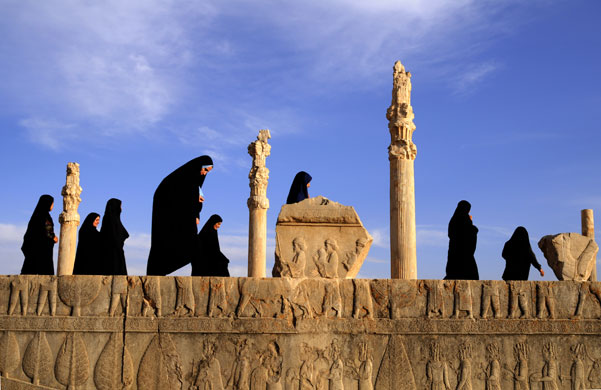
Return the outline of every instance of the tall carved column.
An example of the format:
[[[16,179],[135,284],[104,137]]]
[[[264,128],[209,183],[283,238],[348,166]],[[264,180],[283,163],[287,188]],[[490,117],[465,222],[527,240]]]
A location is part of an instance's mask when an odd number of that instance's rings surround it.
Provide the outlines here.
[[[248,277],[266,277],[266,238],[267,210],[269,207],[269,201],[266,196],[266,192],[269,176],[269,171],[266,167],[265,163],[266,157],[270,155],[271,146],[266,141],[271,138],[269,130],[260,130],[256,141],[252,142],[248,147],[248,153],[253,159],[253,164],[249,174],[250,197],[247,202],[249,209],[249,235],[248,258]]]
[[[413,121],[414,115],[410,103],[411,83],[410,79],[411,74],[407,72],[401,62],[397,61],[394,66],[393,80],[392,101],[386,115],[391,138],[391,143],[388,149],[390,165],[390,217],[391,277],[401,279],[417,279],[415,205],[414,176],[414,161],[418,150],[412,140],[412,135],[415,128]]]
[[[581,212],[581,217],[582,235],[595,240],[594,223],[593,209],[582,209]],[[591,281],[597,281],[597,268],[596,259],[595,257],[593,269],[591,275],[589,279]]]
[[[63,196],[63,211],[59,216],[59,221],[61,225],[60,234],[57,275],[72,275],[76,251],[77,229],[80,222],[80,216],[77,211],[81,200],[80,196],[82,189],[79,184],[79,163],[69,162],[67,166],[66,184],[63,188],[61,193]]]

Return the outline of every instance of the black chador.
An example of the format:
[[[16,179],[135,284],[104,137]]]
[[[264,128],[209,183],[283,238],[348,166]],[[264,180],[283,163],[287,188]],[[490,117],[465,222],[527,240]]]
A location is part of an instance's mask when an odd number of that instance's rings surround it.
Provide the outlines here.
[[[305,199],[309,198],[308,189],[308,184],[311,182],[312,178],[307,172],[301,171],[296,174],[296,175],[291,186],[287,199],[287,204],[291,204],[299,202]]]
[[[220,250],[217,228],[218,229],[223,219],[218,215],[214,214],[209,219],[198,234],[199,246],[199,254],[192,263],[192,276],[221,276],[225,277],[230,276],[228,269],[229,260]]]
[[[49,195],[42,195],[39,200],[29,221],[24,237],[21,249],[25,258],[20,274],[54,275],[53,252],[53,248],[56,241],[54,230],[54,224],[50,214],[55,199]]]
[[[479,280],[478,270],[474,255],[476,249],[478,228],[473,224],[469,213],[471,206],[469,202],[462,200],[459,203],[449,223],[448,229],[449,245],[445,279],[454,279]]]
[[[529,273],[531,265],[541,272],[542,268],[538,262],[530,244],[528,232],[524,227],[520,226],[515,229],[512,236],[505,244],[503,249],[502,256],[506,261],[506,266],[502,276],[503,280],[528,280]]]
[[[127,275],[127,271],[124,250],[124,242],[130,236],[121,221],[120,217],[122,209],[122,202],[118,199],[112,198],[107,202],[100,232],[104,248],[103,252],[104,256],[100,270],[100,274],[107,275]]]
[[[147,275],[166,275],[190,263],[198,254],[197,230],[196,219],[202,206],[200,200],[201,190],[207,171],[214,164],[209,156],[200,156],[180,167],[164,178],[155,191],[153,202],[151,239],[151,247],[147,267]]]
[[[80,228],[76,253],[73,272],[74,275],[102,275],[103,261],[104,260],[102,255],[103,245],[101,234],[97,229],[98,223],[94,222],[100,219],[100,215],[96,213],[90,213],[85,219]]]

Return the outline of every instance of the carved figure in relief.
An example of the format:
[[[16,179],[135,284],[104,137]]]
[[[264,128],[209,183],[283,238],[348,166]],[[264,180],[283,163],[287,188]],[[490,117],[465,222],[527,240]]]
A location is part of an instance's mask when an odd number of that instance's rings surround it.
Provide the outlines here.
[[[195,309],[195,301],[192,286],[192,279],[189,277],[183,277],[175,277],[176,287],[177,292],[176,295],[176,306],[174,312],[175,315],[180,316],[193,316]]]
[[[444,308],[443,293],[445,284],[443,280],[432,280],[427,282],[421,281],[419,285],[419,290],[427,290],[427,310],[426,314],[428,318],[440,318],[444,317],[445,313]]]
[[[46,281],[41,281],[39,285],[39,293],[37,305],[37,315],[40,316],[44,309],[46,302],[48,302],[50,316],[54,316],[56,312],[57,298],[57,284],[56,279],[52,278]]]
[[[334,239],[327,239],[324,243],[324,248],[320,248],[313,257],[316,268],[320,276],[324,278],[331,278],[335,279],[338,278],[339,257],[338,254],[338,245]]]
[[[587,356],[586,349],[584,345],[580,343],[575,345],[571,348],[573,355],[573,362],[570,371],[570,376],[572,384],[571,390],[585,390],[589,388],[586,382],[586,371],[585,360]]]
[[[227,383],[227,388],[231,388],[233,390],[250,390],[251,363],[250,362],[250,349],[252,345],[248,339],[243,339],[238,343],[237,348],[236,359],[233,365],[231,375]]]
[[[344,386],[343,382],[344,376],[344,364],[341,355],[340,347],[337,339],[334,339],[331,344],[328,350],[329,359],[331,363],[327,377],[329,381],[329,390],[344,390]]]
[[[573,317],[574,319],[578,319],[582,318],[582,312],[586,301],[589,294],[596,298],[597,303],[601,306],[601,286],[599,283],[583,282],[580,287],[578,301],[574,316]]]
[[[154,315],[158,317],[162,316],[162,304],[160,282],[160,278],[151,276],[142,277],[142,284],[144,295],[142,305],[142,315],[147,316]]]
[[[263,390],[282,390],[281,382],[282,372],[282,359],[279,346],[276,341],[271,341],[263,352],[259,355],[259,365],[252,373],[252,389]]]
[[[323,303],[322,308],[322,315],[326,317],[331,317],[342,318],[342,303],[338,281],[332,280],[334,281],[325,281],[325,291]]]
[[[110,305],[109,314],[111,317],[115,315],[118,307],[121,306],[123,313],[127,313],[127,276],[118,276],[116,275],[112,277],[111,304]]]
[[[473,303],[471,290],[469,281],[465,280],[459,280],[455,282],[454,297],[454,317],[459,318],[461,312],[466,312],[467,318],[473,319],[472,309]]]
[[[472,390],[472,349],[471,344],[466,343],[459,346],[459,355],[460,361],[458,373],[457,390]]]
[[[291,291],[290,305],[295,319],[299,319],[314,318],[314,310],[311,305],[310,299],[308,295],[308,285],[301,282]]]
[[[521,310],[520,318],[530,318],[529,306],[530,296],[529,285],[524,282],[509,282],[510,290],[509,318],[518,318],[518,310]]]
[[[372,319],[373,317],[373,306],[372,299],[369,282],[365,280],[355,279],[353,280],[354,288],[354,297],[353,318],[357,319],[366,317]]]
[[[373,390],[373,357],[368,344],[366,341],[361,341],[358,346],[359,347],[358,354],[358,363],[351,360],[347,361],[347,365],[354,377],[354,378],[358,380],[358,390]]]
[[[209,317],[227,317],[227,312],[228,306],[227,297],[225,289],[225,279],[213,277],[210,281],[210,292],[207,313]]]
[[[488,344],[486,348],[489,360],[489,363],[485,371],[485,378],[486,390],[501,390],[501,368],[499,360],[500,354],[498,346],[495,342],[490,344]]]
[[[481,313],[481,318],[488,318],[490,309],[492,308],[492,315],[496,318],[501,318],[500,301],[499,289],[498,289],[497,285],[490,281],[485,281],[482,285]]]
[[[315,390],[315,386],[316,382],[314,364],[314,353],[313,348],[306,343],[301,344],[300,356],[302,363],[299,372],[299,390]]]
[[[221,372],[221,365],[215,356],[216,350],[216,345],[213,341],[205,340],[203,344],[203,354],[199,363],[195,379],[192,386],[190,386],[189,390],[224,390]]]
[[[442,360],[441,351],[439,343],[435,342],[430,346],[431,358],[426,365],[426,380],[430,390],[450,390],[451,386],[449,381],[448,364],[447,362]]]
[[[588,376],[588,379],[590,383],[591,388],[601,388],[601,365],[598,361],[594,361],[591,369]]]
[[[306,245],[305,240],[301,237],[297,237],[292,241],[292,245],[294,254],[291,261],[287,262],[282,265],[283,269],[282,268],[281,276],[286,277],[305,277],[306,255],[305,256]]]
[[[27,315],[28,304],[29,296],[29,283],[27,277],[17,276],[13,276],[10,283],[11,289],[10,298],[9,302],[8,315],[12,315],[13,314],[18,303],[20,302],[21,311],[21,315]]]
[[[291,295],[291,289],[290,279],[284,278],[266,279],[251,278],[244,280],[240,280],[239,284],[240,298],[236,310],[236,316],[240,317],[249,316],[244,310],[249,306],[253,309],[252,317],[282,317],[291,313],[287,310],[290,306],[287,298]]]
[[[548,317],[552,319],[555,318],[555,299],[552,285],[548,283],[542,284],[537,284],[537,318],[542,319],[544,316],[545,306],[548,313]]]
[[[530,390],[529,380],[530,378],[528,363],[529,348],[526,343],[517,343],[514,347],[514,355],[516,360],[516,364],[513,370],[506,366],[506,364],[504,368],[511,373],[513,378],[514,384],[514,390]]]
[[[557,362],[557,352],[556,347],[553,343],[548,343],[543,346],[542,352],[544,363],[541,374],[532,374],[530,378],[531,382],[542,382],[542,390],[559,390],[558,384],[560,377]]]
[[[363,238],[358,238],[355,243],[355,250],[347,253],[345,258],[342,262],[344,268],[348,271],[353,265],[361,253],[364,249],[366,244],[367,244],[367,240]]]

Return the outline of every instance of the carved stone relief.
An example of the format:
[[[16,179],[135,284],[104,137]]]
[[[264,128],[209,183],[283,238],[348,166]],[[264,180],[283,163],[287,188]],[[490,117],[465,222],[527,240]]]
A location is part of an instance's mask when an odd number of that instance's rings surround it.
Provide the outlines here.
[[[510,289],[509,312],[509,318],[517,318],[519,315],[519,318],[530,318],[530,305],[531,297],[530,286],[528,283],[519,281],[509,282]]]
[[[454,312],[453,317],[458,318],[460,317],[460,313],[464,313],[467,318],[473,319],[473,303],[471,290],[469,281],[465,280],[458,280],[455,282],[454,297]]]
[[[594,265],[596,256],[599,250],[598,246],[593,239],[576,233],[563,233],[555,235],[548,235],[541,238],[538,245],[544,254],[548,264],[559,280],[567,280],[584,281],[589,279]]]
[[[80,316],[82,308],[91,304],[98,296],[101,286],[101,278],[94,276],[88,276],[82,275],[74,276],[71,275],[67,276],[60,276],[58,279],[58,294],[62,302],[66,305],[71,307],[71,316]]]
[[[490,281],[485,281],[482,285],[481,312],[481,318],[489,318],[489,312],[492,311],[491,316],[494,316],[494,318],[501,318],[502,316],[500,302],[500,295],[499,291],[498,286]]]
[[[548,318],[555,319],[555,297],[553,291],[553,285],[547,282],[543,284],[537,284],[537,318],[542,319],[545,315],[545,311]]]
[[[127,313],[127,297],[128,287],[127,276],[112,276],[111,301],[109,311],[109,316],[115,316],[118,309],[122,309],[119,311],[122,313]]]
[[[276,260],[272,272],[273,276],[343,278],[354,278],[359,271],[372,243],[373,239],[365,229],[354,209],[318,196],[298,203],[282,206],[276,225]]]
[[[28,306],[29,298],[29,281],[27,276],[16,275],[11,277],[10,289],[11,287],[8,315],[12,315],[14,313],[17,306],[20,302],[20,315],[27,315]]]

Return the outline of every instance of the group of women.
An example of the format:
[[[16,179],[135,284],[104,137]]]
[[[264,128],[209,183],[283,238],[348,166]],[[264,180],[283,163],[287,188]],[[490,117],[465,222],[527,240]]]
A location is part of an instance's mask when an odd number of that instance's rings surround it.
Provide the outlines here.
[[[218,232],[223,219],[216,213],[209,218],[198,233],[197,229],[204,200],[202,187],[206,177],[213,167],[213,160],[208,156],[201,156],[188,162],[165,177],[156,189],[153,200],[151,246],[147,267],[147,275],[167,275],[188,264],[192,265],[192,276],[229,276],[227,257],[220,250]],[[101,229],[97,230],[100,220],[100,214],[90,213],[81,225],[73,273],[92,275],[127,275],[124,251],[124,244],[129,235],[120,220],[121,200],[113,198],[107,202]],[[25,258],[21,274],[54,274],[52,255],[54,245],[58,240],[54,232],[54,225],[50,214],[55,200],[49,195],[42,195],[39,200],[27,227],[22,248]],[[476,249],[478,228],[472,222],[470,203],[462,199],[458,205],[449,223],[448,229],[449,245],[445,279],[480,279],[474,254]],[[503,280],[527,280],[531,264],[544,276],[544,272],[532,250],[526,228],[519,226],[504,246],[502,256],[506,261]],[[287,198],[286,204],[297,203],[309,197],[308,190],[312,178],[306,171],[296,173]]]
[[[471,204],[463,199],[458,205],[449,223],[448,229],[449,245],[445,279],[456,279],[479,280],[479,275],[474,255],[476,248],[478,228],[473,224],[470,212]],[[534,266],[539,271],[541,276],[545,275],[532,250],[527,230],[520,225],[515,230],[512,236],[505,244],[501,255],[506,260],[506,266],[502,276],[503,280],[528,280],[530,266]]]

